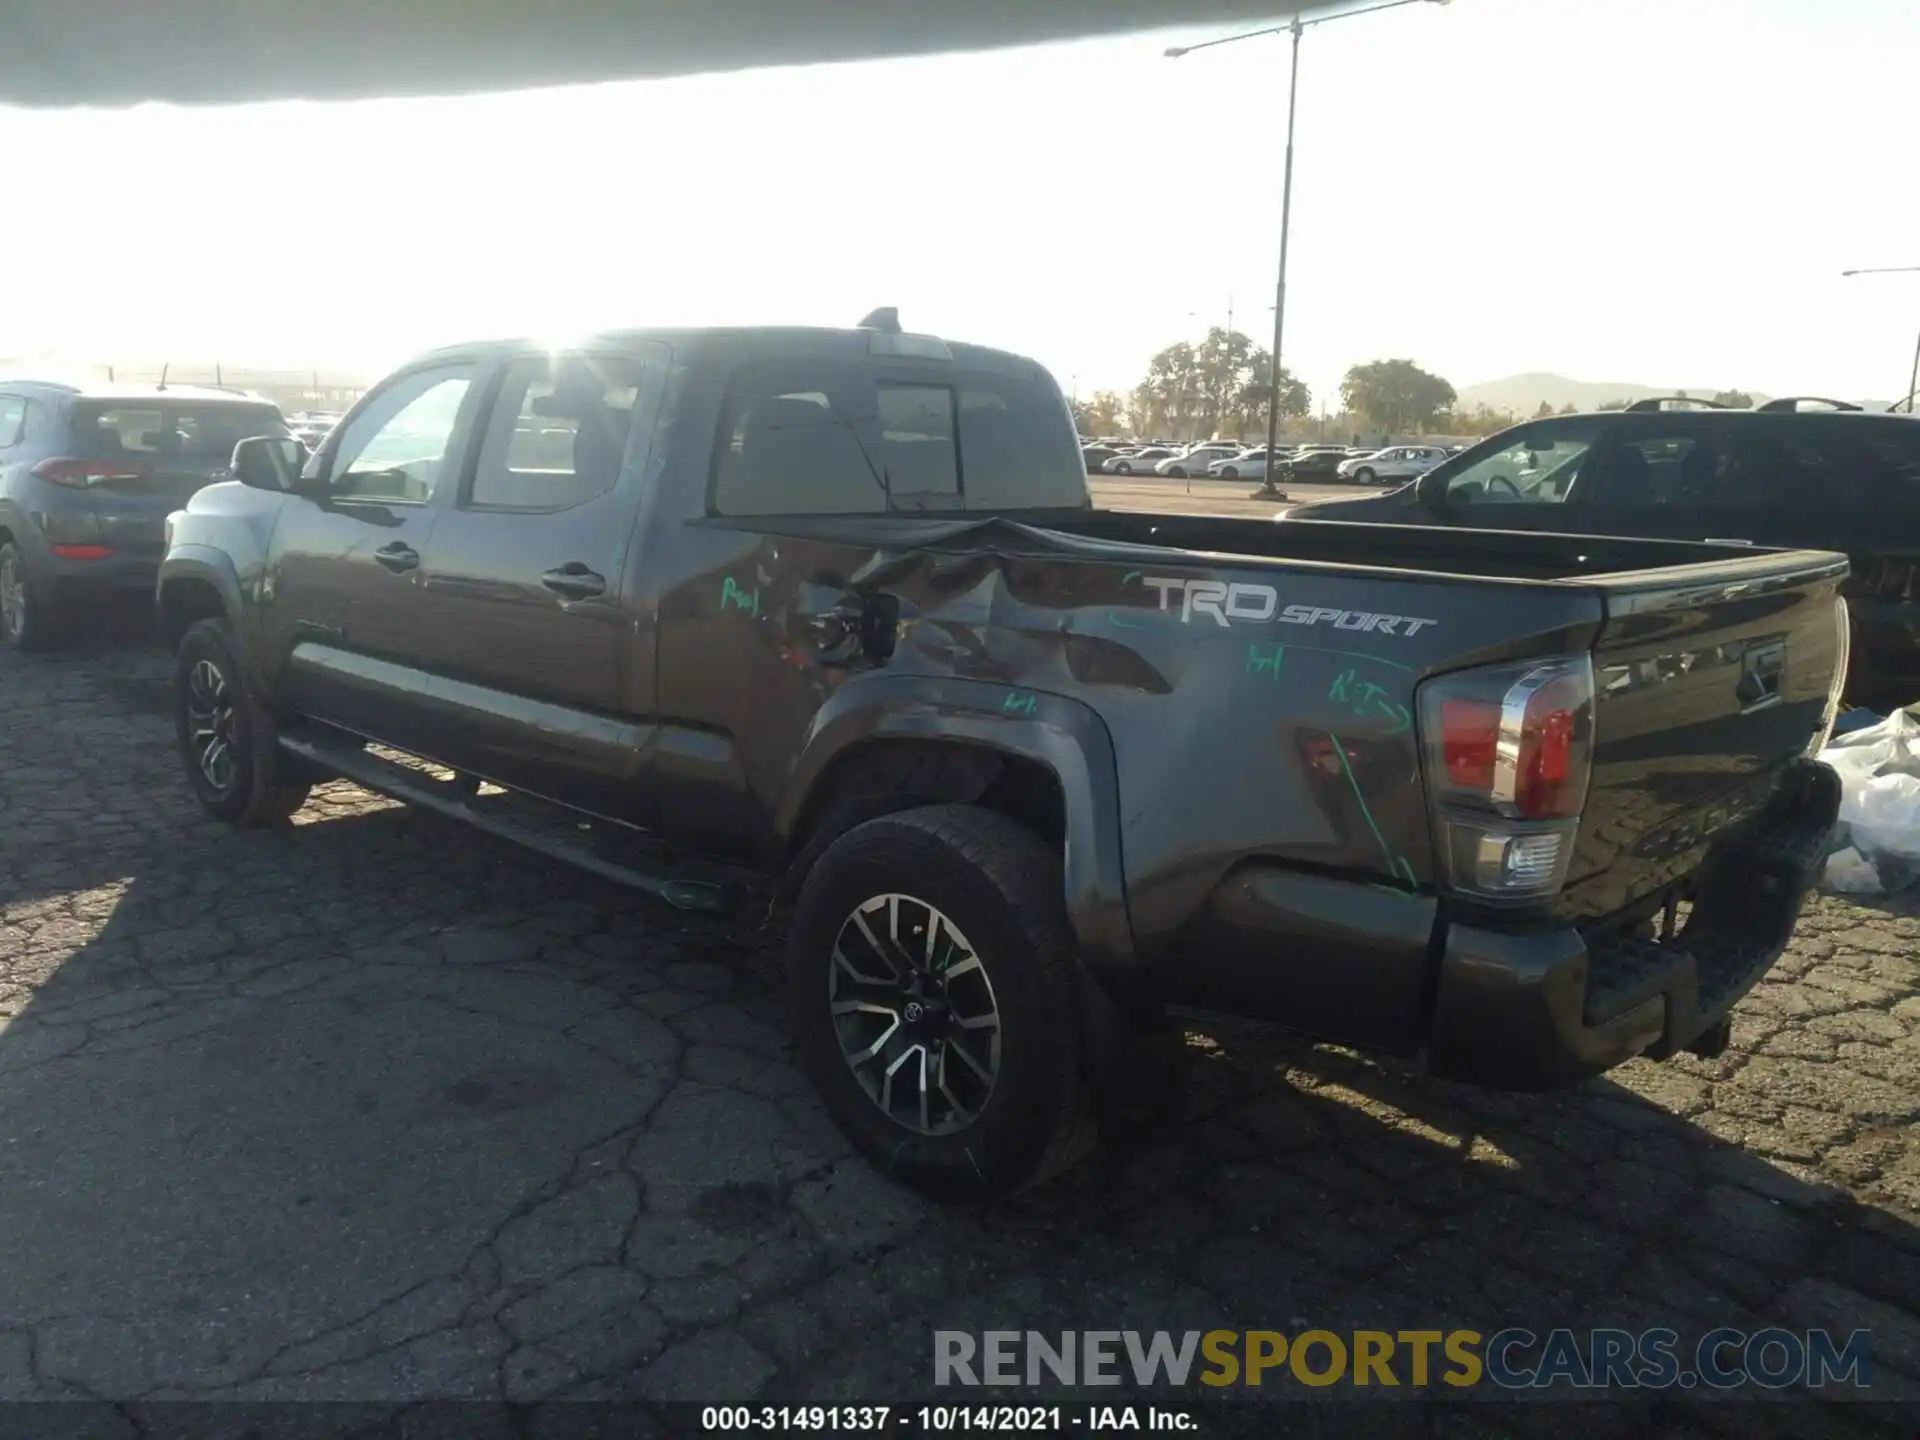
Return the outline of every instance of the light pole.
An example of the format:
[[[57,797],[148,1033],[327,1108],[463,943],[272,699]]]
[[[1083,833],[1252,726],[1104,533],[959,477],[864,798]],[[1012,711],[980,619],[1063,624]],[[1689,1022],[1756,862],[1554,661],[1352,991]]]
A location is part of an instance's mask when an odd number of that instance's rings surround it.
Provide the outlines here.
[[[1920,394],[1920,339],[1917,339],[1914,360],[1910,374],[1909,389],[1905,398],[1907,411],[1911,416],[1914,412],[1916,394]],[[1871,267],[1843,270],[1842,277],[1847,278],[1865,274],[1910,273],[1920,272],[1920,266],[1901,266],[1897,267]],[[1896,401],[1892,409],[1897,409],[1900,402]]]
[[[1291,49],[1280,234],[1274,310],[1274,335],[1270,363],[1267,456],[1263,489],[1275,490],[1276,455],[1281,407],[1282,358],[1294,148],[1295,117],[1300,43],[1305,27],[1415,4],[1447,4],[1450,0],[1383,0],[1373,4],[1307,19],[1296,15],[1291,22],[1186,46],[1170,47],[1164,52],[1167,59],[1178,59],[1197,51],[1285,32],[1291,36]]]

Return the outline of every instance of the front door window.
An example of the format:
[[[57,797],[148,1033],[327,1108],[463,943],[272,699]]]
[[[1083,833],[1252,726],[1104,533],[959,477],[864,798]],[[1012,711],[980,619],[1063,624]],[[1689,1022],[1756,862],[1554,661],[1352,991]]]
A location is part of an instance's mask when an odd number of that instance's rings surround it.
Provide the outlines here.
[[[331,491],[336,499],[423,506],[431,498],[445,464],[474,373],[471,364],[430,367],[411,373],[380,392],[348,425],[333,453]]]
[[[1491,449],[1462,459],[1464,463],[1445,478],[1445,497],[1449,506],[1464,507],[1568,502],[1587,468],[1587,460],[1598,437],[1599,423],[1589,420],[1569,420],[1526,427],[1501,439]]]

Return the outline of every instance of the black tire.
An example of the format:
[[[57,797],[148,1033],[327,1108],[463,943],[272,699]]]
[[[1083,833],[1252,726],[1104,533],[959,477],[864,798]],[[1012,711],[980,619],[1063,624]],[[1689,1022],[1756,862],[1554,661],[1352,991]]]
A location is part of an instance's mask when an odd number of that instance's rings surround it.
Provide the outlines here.
[[[1229,466],[1222,469],[1219,473],[1219,478],[1227,480],[1237,480],[1239,477],[1239,472],[1236,467]]]
[[[262,827],[283,823],[306,801],[312,782],[288,777],[279,751],[271,712],[249,689],[229,623],[222,618],[197,621],[186,631],[176,654],[173,700],[176,735],[189,785],[202,806],[218,818],[242,827]],[[224,741],[225,755],[208,761],[208,749]]]
[[[1129,475],[1133,474],[1131,465],[1126,462],[1116,462],[1111,469],[1111,473],[1118,475]]]
[[[925,1192],[947,1198],[993,1198],[1036,1185],[1077,1161],[1092,1144],[1094,1124],[1085,1067],[1077,966],[1063,903],[1060,855],[1026,828],[998,813],[960,804],[901,811],[857,826],[836,840],[815,863],[802,890],[790,931],[787,961],[789,997],[801,1063],[843,1132],[880,1171]],[[837,947],[861,906],[893,894],[934,908],[965,937],[988,985],[998,1018],[998,1063],[990,1086],[968,1120],[945,1133],[928,1133],[889,1114],[857,1077],[831,1010]],[[944,1042],[937,1039],[921,1044],[921,1064]],[[938,985],[939,962],[920,976]]]
[[[1176,466],[1169,469],[1167,473],[1170,478],[1183,479],[1187,478],[1187,472],[1185,468]]]
[[[1376,478],[1376,472],[1368,467],[1361,467],[1354,472],[1354,477],[1357,482],[1364,485],[1370,485],[1374,483]]]
[[[0,542],[0,586],[14,585],[14,603],[6,604],[0,596],[0,641],[22,653],[43,653],[58,647],[65,633],[45,588],[37,584],[28,576],[25,558],[16,542],[9,539]]]

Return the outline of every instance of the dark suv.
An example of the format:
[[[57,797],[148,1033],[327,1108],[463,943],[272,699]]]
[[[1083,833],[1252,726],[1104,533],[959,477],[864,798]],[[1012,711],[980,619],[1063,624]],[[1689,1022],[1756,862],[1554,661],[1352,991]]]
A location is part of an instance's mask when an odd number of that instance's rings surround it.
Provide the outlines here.
[[[0,382],[0,638],[17,649],[46,649],[58,641],[63,621],[81,602],[119,594],[151,596],[164,546],[166,516],[204,486],[225,478],[236,442],[253,435],[285,436],[289,433],[276,406],[238,391],[183,386],[86,389],[51,382]]]
[[[1620,411],[1543,419],[1514,427],[1441,464],[1421,479],[1385,495],[1322,501],[1295,507],[1288,519],[1365,521],[1728,542],[1770,547],[1816,547],[1849,553],[1853,573],[1844,591],[1854,628],[1848,698],[1881,709],[1920,701],[1920,422],[1906,414],[1871,413],[1836,401],[1783,398],[1750,410],[1723,409],[1700,401],[1650,399]]]

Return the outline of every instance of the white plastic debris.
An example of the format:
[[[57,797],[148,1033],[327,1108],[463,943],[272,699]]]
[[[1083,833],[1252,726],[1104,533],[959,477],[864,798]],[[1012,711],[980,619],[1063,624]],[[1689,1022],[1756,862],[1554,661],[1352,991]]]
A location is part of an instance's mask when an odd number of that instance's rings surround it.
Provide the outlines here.
[[[1874,865],[1865,859],[1855,847],[1848,845],[1829,856],[1823,876],[1823,882],[1826,888],[1839,893],[1876,894],[1882,891],[1880,876]]]
[[[1897,711],[1877,723],[1834,738],[1818,757],[1837,772],[1843,789],[1839,817],[1843,826],[1842,845],[1829,858],[1823,880],[1829,888],[1849,893],[1876,893],[1904,888],[1920,869],[1920,720],[1905,711]]]

